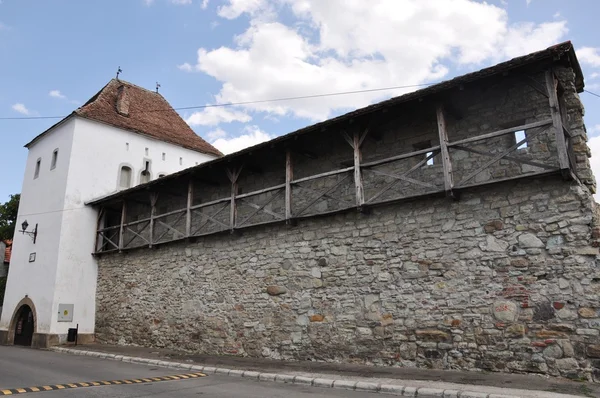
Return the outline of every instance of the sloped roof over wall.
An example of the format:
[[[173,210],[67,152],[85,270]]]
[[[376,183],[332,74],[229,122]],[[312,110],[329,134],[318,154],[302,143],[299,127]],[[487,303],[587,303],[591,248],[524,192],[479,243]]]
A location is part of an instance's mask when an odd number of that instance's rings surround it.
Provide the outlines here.
[[[147,136],[203,153],[219,156],[223,155],[220,151],[207,142],[195,133],[165,99],[162,95],[127,82],[122,80],[113,79],[82,106],[73,112],[68,118],[75,115]],[[47,132],[49,128],[25,146],[27,147]]]
[[[249,153],[268,147],[274,148],[278,145],[296,138],[300,135],[318,131],[323,131],[339,123],[371,114],[389,107],[414,101],[418,101],[437,96],[468,84],[473,84],[484,79],[505,74],[517,69],[540,64],[550,66],[554,63],[559,63],[570,66],[575,74],[575,84],[578,92],[583,91],[584,85],[583,74],[571,42],[567,41],[527,55],[515,58],[505,62],[451,79],[434,85],[371,105],[319,123],[314,124],[271,140],[242,150],[220,158],[169,175],[160,179],[96,199],[86,204],[93,205],[110,201],[136,191],[144,190],[151,186],[171,181],[200,169],[212,167],[218,164],[228,163]]]

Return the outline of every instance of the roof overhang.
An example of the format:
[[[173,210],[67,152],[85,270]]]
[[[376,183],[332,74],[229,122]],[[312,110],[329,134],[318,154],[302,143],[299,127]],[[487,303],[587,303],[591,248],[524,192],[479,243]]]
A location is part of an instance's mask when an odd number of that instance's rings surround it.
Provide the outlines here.
[[[575,74],[575,80],[577,92],[583,92],[584,82],[582,71],[576,56],[572,43],[568,41],[531,54],[520,57],[474,72],[470,73],[409,93],[380,102],[301,129],[262,143],[225,156],[137,186],[92,200],[85,204],[96,205],[114,200],[131,193],[150,189],[154,186],[165,184],[183,176],[190,175],[200,170],[222,164],[230,164],[251,153],[269,147],[284,146],[286,142],[294,139],[301,135],[318,131],[324,131],[337,123],[368,115],[392,106],[410,102],[436,98],[449,91],[491,77],[505,75],[514,70],[538,64],[544,66],[550,66],[560,62],[571,67]]]

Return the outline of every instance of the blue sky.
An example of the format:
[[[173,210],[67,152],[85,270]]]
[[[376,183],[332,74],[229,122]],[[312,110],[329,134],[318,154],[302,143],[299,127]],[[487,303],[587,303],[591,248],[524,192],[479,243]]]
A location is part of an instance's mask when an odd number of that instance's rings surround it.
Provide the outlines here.
[[[161,92],[174,107],[255,100],[440,81],[569,39],[575,44],[586,78],[586,89],[600,93],[600,30],[596,20],[600,6],[595,0],[513,0],[480,2],[473,0],[388,0],[374,1],[327,0],[125,0],[70,1],[0,0],[0,117],[67,115],[99,90],[121,66],[123,79],[153,90],[158,80]],[[389,92],[247,106],[181,112],[196,132],[224,151],[231,152],[361,106],[404,92],[399,90]],[[27,150],[22,146],[59,119],[40,120],[0,120],[0,168],[3,172],[0,187],[0,201],[20,191]],[[600,99],[583,92],[588,130],[593,153],[600,157]],[[593,160],[596,173],[600,173],[600,162]]]

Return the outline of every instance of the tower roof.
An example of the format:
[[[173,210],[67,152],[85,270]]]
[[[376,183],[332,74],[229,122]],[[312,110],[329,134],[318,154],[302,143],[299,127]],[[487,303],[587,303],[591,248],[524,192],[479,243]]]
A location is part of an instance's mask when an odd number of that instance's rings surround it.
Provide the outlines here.
[[[162,95],[119,79],[113,79],[82,106],[75,110],[68,118],[74,115],[110,125],[200,152],[221,157],[222,153],[195,133],[165,99]],[[47,132],[48,130],[30,141],[27,147]]]

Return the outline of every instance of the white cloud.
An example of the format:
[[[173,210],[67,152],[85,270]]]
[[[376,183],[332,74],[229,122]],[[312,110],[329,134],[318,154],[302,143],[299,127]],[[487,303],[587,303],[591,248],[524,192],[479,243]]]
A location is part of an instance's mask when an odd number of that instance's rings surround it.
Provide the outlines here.
[[[192,4],[192,0],[171,0],[171,3],[178,5],[187,5]]]
[[[203,0],[201,4],[201,8],[204,9],[206,9],[208,7],[209,1],[210,0]]]
[[[28,109],[27,109],[25,105],[21,103],[15,103],[11,108],[15,111],[24,115],[30,115],[31,113],[32,112]]]
[[[270,140],[274,137],[262,131],[256,126],[248,126],[243,130],[243,134],[237,137],[229,138],[220,138],[211,143],[211,144],[225,154],[229,154],[258,144]]]
[[[559,41],[567,32],[566,21],[556,21],[539,24],[529,23],[509,25],[506,9],[491,4],[470,0],[439,1],[435,0],[381,0],[375,7],[372,2],[337,0],[230,0],[217,11],[224,18],[233,19],[245,14],[251,18],[247,30],[235,38],[235,45],[213,49],[199,48],[195,66],[187,63],[178,66],[182,70],[203,72],[223,83],[216,100],[221,103],[236,102],[412,84],[439,80],[447,75],[449,62],[470,66],[494,62],[548,47]],[[400,95],[407,90],[272,103],[248,105],[247,109],[282,115],[290,115],[321,121],[336,112],[364,106],[392,95]],[[288,24],[281,23],[276,12],[285,13]]]
[[[154,2],[154,0],[143,0],[144,4],[147,6],[151,6]]]
[[[579,60],[582,64],[586,64],[595,67],[600,67],[600,48],[582,47],[577,50],[576,53]]]
[[[529,6],[533,0],[526,0],[526,5]]]
[[[590,159],[590,165],[593,173],[596,177],[600,176],[600,136],[596,136],[589,139],[588,144],[591,150],[592,156]],[[600,203],[600,189],[594,196],[596,201]]]
[[[589,136],[590,135],[600,134],[600,124],[597,124],[589,128],[587,128],[587,132]],[[600,151],[599,154],[598,152],[599,156],[600,156]],[[600,177],[600,174],[599,175]]]
[[[600,77],[600,73],[598,72],[594,72],[590,74],[590,79],[595,79],[599,77]]]
[[[66,96],[61,93],[60,90],[52,90],[49,92],[49,96],[54,98],[65,99],[66,99]]]
[[[229,19],[234,19],[240,16],[241,14],[246,13],[254,15],[261,11],[265,11],[268,7],[268,0],[229,0],[229,4],[219,7],[217,12],[219,16]]]
[[[560,12],[556,12],[553,16],[553,18],[557,19],[562,17],[562,14]]]
[[[244,123],[252,120],[251,116],[244,112],[235,110],[231,110],[223,107],[208,107],[194,113],[185,120],[191,126],[215,126],[221,123],[230,123],[235,121]]]
[[[181,70],[188,72],[191,72],[193,69],[192,65],[189,64],[189,63],[186,63],[176,66]]]
[[[227,136],[227,133],[223,130],[219,128],[217,128],[217,129],[209,131],[210,132],[206,133],[206,136],[209,141],[213,141],[219,139],[219,138],[223,138]]]

